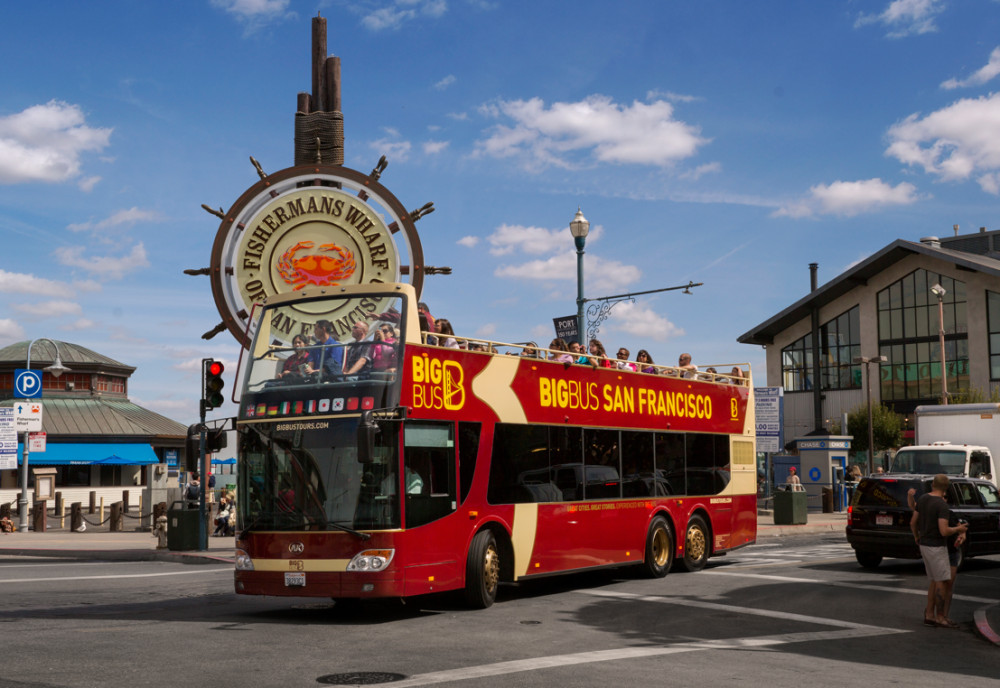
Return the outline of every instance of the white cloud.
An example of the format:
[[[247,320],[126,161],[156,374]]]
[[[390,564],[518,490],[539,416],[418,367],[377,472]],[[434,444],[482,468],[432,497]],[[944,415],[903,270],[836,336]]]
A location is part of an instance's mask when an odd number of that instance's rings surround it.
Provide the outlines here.
[[[24,303],[13,304],[13,308],[17,311],[37,317],[62,317],[70,315],[79,315],[82,311],[80,304],[72,301],[64,300],[55,300],[45,302],[28,304]]]
[[[23,327],[13,319],[0,319],[0,345],[4,345],[21,341],[25,338],[25,331]]]
[[[124,256],[108,256],[88,257],[84,256],[84,248],[79,246],[57,248],[55,253],[57,259],[61,264],[82,269],[104,279],[119,279],[130,273],[150,266],[144,246],[141,242],[132,247],[131,252]]]
[[[996,47],[991,53],[987,64],[965,79],[964,80],[950,79],[942,83],[941,87],[945,89],[952,89],[964,87],[983,85],[991,80],[1000,73],[1000,47]]]
[[[436,90],[444,90],[456,82],[456,77],[452,74],[450,74],[445,77],[433,85]]]
[[[881,24],[888,29],[887,38],[900,38],[912,35],[918,35],[937,31],[934,17],[944,10],[943,0],[892,0],[884,11],[878,14],[859,15],[854,27],[859,27],[870,24]]]
[[[631,105],[620,105],[603,95],[593,95],[574,103],[554,103],[548,108],[539,97],[528,100],[502,101],[482,106],[479,111],[486,116],[511,119],[513,125],[497,124],[486,138],[477,142],[474,155],[500,158],[513,157],[521,159],[525,167],[536,171],[549,166],[573,168],[581,165],[580,157],[587,151],[594,160],[602,163],[668,166],[693,155],[710,140],[700,137],[700,128],[675,119],[673,105],[661,99],[647,104],[635,100]]]
[[[428,155],[434,155],[442,152],[449,146],[450,142],[446,141],[427,141],[422,146],[424,153]]]
[[[472,248],[476,246],[479,242],[479,238],[474,236],[464,236],[455,243],[468,248]]]
[[[456,113],[447,113],[446,116],[451,119],[458,121],[464,121],[468,119],[468,113],[462,112]]]
[[[65,331],[80,331],[93,329],[98,325],[95,321],[85,318],[80,318],[61,327],[61,329]]]
[[[475,337],[489,338],[496,333],[497,327],[495,323],[486,323],[478,328],[474,333]]]
[[[386,155],[390,161],[400,162],[404,162],[408,159],[410,151],[412,147],[410,141],[398,141],[391,138],[381,138],[370,143],[369,147],[378,153]],[[390,132],[391,136],[395,132]]]
[[[687,171],[678,175],[679,178],[684,179],[696,180],[705,174],[721,172],[723,166],[718,162],[713,162],[698,166],[692,170]]]
[[[983,189],[990,193],[997,194],[997,176],[1000,171],[1000,93],[973,99],[963,99],[924,117],[914,114],[889,129],[888,137],[891,142],[885,153],[908,165],[919,165],[927,172],[938,176],[944,181],[960,181],[975,176]]]
[[[648,337],[660,342],[685,335],[685,331],[653,310],[647,304],[623,302],[614,307],[608,320],[609,329],[626,333],[638,337]],[[632,349],[631,356],[634,361],[636,351]]]
[[[888,206],[913,204],[920,198],[912,184],[900,183],[894,187],[877,178],[858,181],[837,181],[827,185],[822,184],[811,187],[809,197],[787,205],[772,213],[776,217],[788,217],[799,218],[822,214],[827,215],[854,216],[864,213],[873,212]]]
[[[539,255],[563,249],[568,250],[573,250],[573,239],[569,232],[568,222],[567,227],[562,229],[546,229],[540,227],[502,224],[486,238],[491,247],[489,252],[493,255],[508,255],[516,251],[532,255]],[[588,237],[592,240],[600,236],[600,231],[595,231]]]
[[[77,290],[75,286],[64,282],[60,282],[37,277],[27,274],[10,272],[0,269],[0,293],[23,294],[29,294],[33,296],[43,296],[59,298],[73,298]]]
[[[493,273],[499,277],[538,281],[554,280],[576,282],[576,251],[568,250],[545,259],[540,259],[514,265],[500,265]],[[587,294],[599,294],[615,292],[637,282],[641,277],[641,272],[637,267],[612,260],[605,260],[587,253],[584,258],[587,289]]]
[[[105,219],[95,222],[91,221],[80,223],[74,223],[67,226],[68,231],[75,232],[91,231],[98,235],[103,236],[111,229],[131,227],[138,223],[162,222],[165,218],[158,211],[141,209],[137,207],[117,211]]]
[[[393,30],[398,30],[406,23],[420,17],[438,18],[447,11],[447,0],[395,0],[388,5],[370,11],[360,20],[364,26],[372,31]]]
[[[30,107],[19,113],[0,118],[0,184],[8,184],[34,182],[55,183],[75,179],[81,175],[81,156],[86,152],[101,151],[108,146],[112,129],[86,126],[84,115],[78,106],[53,100],[45,104]],[[83,183],[84,190],[90,190],[95,182],[88,178]]]

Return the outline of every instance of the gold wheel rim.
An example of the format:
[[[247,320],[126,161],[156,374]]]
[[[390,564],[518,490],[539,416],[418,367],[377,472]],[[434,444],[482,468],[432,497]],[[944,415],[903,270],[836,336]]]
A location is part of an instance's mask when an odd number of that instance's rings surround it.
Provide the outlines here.
[[[496,549],[492,546],[487,548],[484,557],[484,579],[486,591],[491,594],[496,590],[499,580],[499,558]]]
[[[688,529],[686,540],[686,551],[689,558],[696,561],[702,559],[706,551],[706,539],[704,531],[699,526],[693,526]]]
[[[669,550],[669,540],[667,532],[665,528],[660,527],[656,529],[653,535],[651,548],[652,558],[657,567],[664,567],[668,561],[670,553]]]

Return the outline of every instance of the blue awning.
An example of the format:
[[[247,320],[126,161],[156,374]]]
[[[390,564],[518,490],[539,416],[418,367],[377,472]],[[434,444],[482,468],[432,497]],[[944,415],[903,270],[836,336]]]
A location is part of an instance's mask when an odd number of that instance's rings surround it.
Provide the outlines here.
[[[62,444],[56,443],[47,443],[45,452],[34,452],[29,454],[29,466],[52,465],[145,465],[161,463],[150,444],[133,444],[105,443],[101,444],[75,443]],[[19,442],[18,451],[18,466],[22,463],[22,446]]]
[[[236,464],[237,460],[234,458],[227,459],[212,459],[210,463],[217,465],[231,465]]]

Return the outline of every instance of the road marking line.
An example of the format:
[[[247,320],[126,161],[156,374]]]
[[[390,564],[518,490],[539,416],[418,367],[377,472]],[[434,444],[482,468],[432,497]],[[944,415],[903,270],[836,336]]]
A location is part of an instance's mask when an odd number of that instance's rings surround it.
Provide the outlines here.
[[[880,592],[890,592],[922,596],[926,597],[927,593],[926,589],[922,590],[917,590],[852,582],[841,582],[784,576],[743,573],[712,570],[701,572],[706,575],[712,575],[750,578],[788,583],[802,583],[815,584],[833,587],[842,587],[854,590],[862,589]],[[953,594],[953,599],[981,603],[993,603],[1000,602],[1000,599],[979,597],[966,595]]]
[[[0,585],[15,583],[38,582],[55,582],[95,580],[127,579],[136,578],[146,578],[187,575],[195,575],[201,573],[206,573],[233,572],[233,567],[225,567],[227,568],[202,569],[195,571],[185,571],[141,574],[126,574],[91,576],[51,577],[0,580]]]
[[[392,683],[393,688],[406,688],[452,682],[591,663],[654,657],[695,651],[768,648],[792,643],[838,640],[879,635],[904,633],[908,631],[788,613],[734,606],[682,598],[651,596],[609,591],[587,590],[576,592],[593,596],[636,600],[731,611],[839,627],[838,630],[804,632],[745,638],[719,639],[698,639],[663,647],[631,647],[515,660],[414,675],[404,680]]]

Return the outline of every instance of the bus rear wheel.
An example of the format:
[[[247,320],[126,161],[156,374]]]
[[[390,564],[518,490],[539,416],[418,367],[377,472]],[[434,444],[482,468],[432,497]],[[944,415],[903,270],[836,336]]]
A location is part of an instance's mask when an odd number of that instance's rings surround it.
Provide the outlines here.
[[[701,516],[693,515],[689,520],[686,533],[683,563],[685,569],[690,572],[695,572],[705,568],[709,555],[709,538],[707,525]]]
[[[488,608],[494,603],[499,585],[500,571],[500,559],[495,537],[491,531],[485,530],[476,534],[470,546],[467,559],[466,574],[465,597],[468,604],[474,608],[481,609]]]
[[[645,569],[650,577],[659,578],[666,576],[670,569],[673,562],[674,544],[673,536],[668,523],[662,516],[657,516],[652,522],[648,531],[645,549]]]

